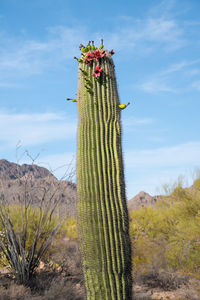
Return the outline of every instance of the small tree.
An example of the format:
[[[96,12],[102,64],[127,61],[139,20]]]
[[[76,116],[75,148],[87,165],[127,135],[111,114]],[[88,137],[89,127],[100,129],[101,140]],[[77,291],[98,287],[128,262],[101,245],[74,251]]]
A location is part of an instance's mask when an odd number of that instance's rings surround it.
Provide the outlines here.
[[[23,192],[17,205],[11,205],[10,201],[3,196],[0,196],[0,249],[1,261],[4,265],[8,265],[12,272],[17,283],[28,285],[30,280],[39,264],[40,260],[44,257],[53,239],[58,232],[62,222],[58,216],[56,219],[55,215],[60,199],[58,193],[60,194],[60,187],[59,183],[55,184],[53,176],[47,180],[41,181],[40,186],[34,183],[35,179],[31,174],[27,173],[24,177],[16,176],[16,180],[18,180]],[[37,200],[37,204],[35,201],[35,192],[37,188]],[[50,183],[52,179],[52,186]],[[3,181],[2,185],[6,183]]]
[[[14,206],[16,207],[7,206],[4,198],[1,197],[0,212],[1,232],[2,234],[0,242],[0,249],[15,278],[17,283],[23,284],[27,284],[34,273],[41,259],[45,254],[53,238],[59,230],[60,224],[52,215],[55,208],[43,210],[41,207],[35,209],[29,206]],[[18,216],[18,224],[15,223],[14,216]],[[15,215],[12,213],[15,209]]]

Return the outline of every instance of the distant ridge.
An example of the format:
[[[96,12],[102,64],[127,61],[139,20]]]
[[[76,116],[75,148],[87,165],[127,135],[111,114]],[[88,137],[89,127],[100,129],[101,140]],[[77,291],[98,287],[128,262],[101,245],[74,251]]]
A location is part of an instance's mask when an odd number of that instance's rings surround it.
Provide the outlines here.
[[[152,206],[160,200],[162,199],[162,196],[152,196],[147,193],[146,193],[143,191],[142,191],[138,193],[138,194],[128,201],[128,209],[130,210],[134,210],[144,206],[144,207],[148,206]]]
[[[27,181],[30,195],[33,199],[34,206],[37,206],[42,196],[42,192],[44,189],[48,190],[47,199],[56,189],[55,200],[60,200],[61,205],[60,206],[61,213],[63,214],[67,213],[68,215],[73,217],[76,216],[76,211],[77,195],[76,184],[66,180],[57,180],[55,176],[47,169],[39,166],[35,164],[24,164],[20,165],[16,163],[10,162],[5,159],[0,159],[0,195],[3,195],[7,199],[9,203],[19,203],[24,195],[24,186],[21,182]],[[163,197],[159,196],[152,196],[142,191],[127,202],[128,208],[130,211],[139,208],[143,206],[148,206],[153,205]]]
[[[48,176],[51,176],[55,178],[52,173],[45,168],[43,167],[38,166],[34,164],[28,165],[30,164],[25,164],[21,165],[11,162],[8,161],[4,159],[1,159],[0,162],[0,179],[3,180],[14,180],[18,178],[21,178],[27,174],[31,175],[35,178],[44,178]]]
[[[60,211],[60,215],[67,215],[72,217],[76,216],[76,205],[77,199],[76,184],[66,180],[57,180],[56,178],[50,171],[43,167],[38,166],[34,164],[25,164],[21,165],[2,159],[0,161],[0,195],[4,197],[8,203],[17,204],[21,203],[24,199],[26,192],[26,197],[30,200],[33,206],[38,206],[45,193],[45,198],[46,204],[53,195],[52,204],[59,200],[61,205],[59,207]],[[24,190],[26,185],[26,191]]]

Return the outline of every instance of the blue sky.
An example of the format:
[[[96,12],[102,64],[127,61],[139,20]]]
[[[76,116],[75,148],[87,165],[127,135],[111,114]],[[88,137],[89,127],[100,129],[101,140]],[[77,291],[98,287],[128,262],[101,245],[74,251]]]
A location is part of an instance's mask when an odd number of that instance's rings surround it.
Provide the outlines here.
[[[115,50],[114,59],[121,103],[132,102],[122,113],[123,133],[123,147],[127,192],[128,199],[143,190],[153,195],[162,192],[163,184],[171,184],[181,175],[186,178],[187,184],[191,183],[196,169],[200,168],[200,124],[199,120],[200,100],[200,0],[172,0],[98,1],[91,2],[60,0],[0,0],[0,157],[16,162],[16,144],[21,144],[18,154],[19,163],[28,162],[28,158],[22,155],[26,149],[34,158],[39,153],[36,163],[52,169],[58,178],[62,177],[71,161],[75,165],[76,149],[77,119],[76,104],[64,101],[66,97],[75,97],[77,88],[77,64],[73,57],[79,55],[79,44],[94,40],[98,44],[103,37],[105,48]]]

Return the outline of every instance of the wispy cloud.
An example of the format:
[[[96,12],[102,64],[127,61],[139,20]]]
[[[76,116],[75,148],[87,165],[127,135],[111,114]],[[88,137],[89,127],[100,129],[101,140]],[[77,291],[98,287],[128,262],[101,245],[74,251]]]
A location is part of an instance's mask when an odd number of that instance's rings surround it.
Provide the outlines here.
[[[195,66],[199,64],[200,63],[200,59],[194,59],[196,60],[187,61],[185,60],[171,65],[165,70],[159,73],[159,75],[166,75],[177,72],[184,70],[182,69],[187,69],[188,72],[189,71],[191,70],[188,70],[189,67],[195,65]]]
[[[144,11],[144,18],[135,18],[128,15],[118,17],[116,22],[120,25],[115,32],[111,33],[108,40],[108,44],[112,47],[114,46],[121,50],[127,49],[136,50],[135,53],[141,53],[142,55],[151,53],[151,54],[159,49],[163,52],[170,52],[175,51],[183,47],[188,44],[187,36],[185,34],[185,28],[182,23],[177,16],[185,13],[188,9],[188,5],[183,5],[177,9],[177,0],[164,0],[153,6],[148,10]]]
[[[146,92],[151,93],[168,92],[176,93],[178,91],[177,89],[172,87],[166,82],[166,78],[163,78],[155,77],[141,84],[140,85],[139,87]]]
[[[195,75],[198,78],[200,70],[200,67],[194,69],[192,65],[199,66],[200,62],[200,58],[195,60],[187,61],[186,60],[169,65],[166,69],[160,71],[153,74],[151,74],[150,78],[143,82],[139,84],[138,85],[137,87],[149,93],[154,93],[165,92],[178,93],[184,89],[188,89],[192,86],[198,89],[198,82],[200,81],[196,81],[191,84],[191,80],[194,80]],[[181,79],[181,83],[179,83],[180,78]],[[176,80],[173,79],[175,78]]]
[[[167,17],[172,14],[171,13],[175,6],[177,1],[175,0],[163,0],[161,1],[156,5],[150,8],[149,13],[152,15],[156,15],[160,14],[163,17]]]
[[[172,19],[167,19],[160,17],[154,18],[150,16],[145,19],[141,19],[127,18],[119,27],[113,32],[109,33],[105,33],[106,44],[110,47],[114,47],[121,51],[125,49],[134,50],[138,52],[138,48],[142,54],[152,53],[155,49],[162,48],[163,52],[170,51],[174,51],[184,46],[186,42],[182,28],[178,25],[176,21]]]
[[[40,145],[44,144],[48,142],[62,140],[73,139],[76,134],[76,122],[63,114],[57,113],[36,113],[30,114],[16,113],[0,112],[0,127],[1,129],[0,134],[1,146],[5,148],[15,147],[19,140],[25,146],[31,146]]]
[[[62,26],[55,26],[47,29],[42,38],[38,39],[27,38],[23,34],[16,36],[10,36],[4,32],[0,32],[1,39],[0,42],[0,77],[1,87],[6,86],[7,82],[20,77],[25,77],[41,73],[52,68],[61,68],[67,65],[72,57],[78,53],[78,46],[81,42],[87,42],[88,38],[100,39],[103,33],[91,32],[90,27],[76,25],[72,27]],[[118,22],[113,20],[112,29],[103,34],[105,42],[108,48],[115,48],[119,51],[133,51],[136,53],[151,53],[158,49],[162,49],[162,51],[174,51],[183,46],[186,41],[184,35],[183,29],[173,17],[164,14],[164,5],[170,9],[168,3],[163,1],[163,5],[157,9],[157,13],[149,11],[144,18],[138,19],[129,16],[121,17],[117,17]]]
[[[181,166],[179,167],[186,166],[200,166],[200,155],[199,157],[200,149],[200,142],[190,142],[183,144],[179,145],[170,147],[154,149],[140,150],[127,150],[125,154],[125,160],[128,168],[165,168],[174,167]]]
[[[72,58],[77,51],[77,46],[85,36],[85,31],[84,27],[71,28],[59,26],[47,29],[46,35],[41,42],[40,40],[25,39],[21,36],[16,37],[8,36],[4,33],[1,34],[0,63],[0,81],[6,84],[8,78],[17,78],[20,76],[28,76],[42,73],[44,70],[56,67],[63,67],[63,61],[67,61]]]

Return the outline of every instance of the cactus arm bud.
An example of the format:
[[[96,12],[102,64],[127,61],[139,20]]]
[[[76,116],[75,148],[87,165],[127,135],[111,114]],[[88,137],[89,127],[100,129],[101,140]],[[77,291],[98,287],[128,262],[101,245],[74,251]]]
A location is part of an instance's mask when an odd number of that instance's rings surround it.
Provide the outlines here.
[[[77,100],[73,98],[66,98],[67,101],[77,102]]]
[[[126,103],[128,104],[122,104],[118,105],[119,108],[123,110],[124,109],[129,105],[130,105],[130,102]]]

